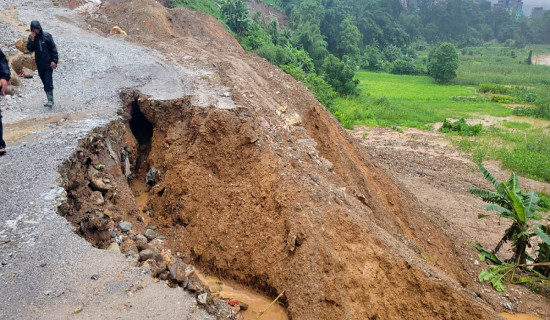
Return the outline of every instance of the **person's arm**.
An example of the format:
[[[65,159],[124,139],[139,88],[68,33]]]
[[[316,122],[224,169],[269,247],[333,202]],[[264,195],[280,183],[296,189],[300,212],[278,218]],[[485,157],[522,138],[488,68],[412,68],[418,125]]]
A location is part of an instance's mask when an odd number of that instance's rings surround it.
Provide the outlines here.
[[[4,56],[1,60],[0,58],[0,79],[5,79],[3,80],[9,81],[11,77],[11,75],[8,63],[6,58]]]
[[[11,76],[9,66],[6,58],[4,56],[0,61],[0,79],[1,93],[4,94],[7,88],[8,82],[9,81]]]
[[[34,32],[31,32],[31,33],[28,38],[27,48],[30,52],[34,52],[35,51],[34,47],[35,48],[34,40],[35,36]]]
[[[53,69],[55,69],[57,65],[58,61],[58,52],[54,41],[52,36],[50,35],[49,34],[48,41],[50,54],[52,65],[51,65]]]

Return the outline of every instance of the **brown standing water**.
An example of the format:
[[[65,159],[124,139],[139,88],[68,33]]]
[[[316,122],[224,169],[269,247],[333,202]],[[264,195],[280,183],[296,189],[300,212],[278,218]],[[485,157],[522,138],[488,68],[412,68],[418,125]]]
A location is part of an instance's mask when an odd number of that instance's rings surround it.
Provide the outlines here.
[[[247,320],[256,320],[260,315],[272,302],[272,300],[249,289],[235,282],[227,280],[220,280],[219,278],[212,276],[207,276],[201,273],[196,272],[202,282],[208,286],[213,295],[217,294],[222,298],[242,302],[248,304],[248,309],[239,313],[242,319]],[[288,316],[284,307],[277,303],[274,304],[262,314],[259,320],[289,320]]]
[[[500,315],[506,319],[511,320],[544,320],[540,318],[526,314],[517,314],[501,313]]]

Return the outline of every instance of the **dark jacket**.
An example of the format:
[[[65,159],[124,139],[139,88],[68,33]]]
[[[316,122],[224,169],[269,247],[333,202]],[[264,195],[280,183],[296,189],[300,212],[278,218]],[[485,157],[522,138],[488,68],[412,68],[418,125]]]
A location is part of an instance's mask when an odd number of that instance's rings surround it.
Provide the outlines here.
[[[4,79],[8,81],[9,81],[11,77],[9,65],[6,57],[2,51],[0,49],[0,79]]]
[[[31,21],[31,31],[34,29],[39,29],[40,33],[35,36],[35,40],[33,42],[29,35],[28,40],[27,49],[31,52],[35,52],[35,58],[38,70],[45,70],[51,67],[51,61],[58,63],[58,54],[56,46],[52,37],[48,32],[43,31],[39,22],[37,21]]]

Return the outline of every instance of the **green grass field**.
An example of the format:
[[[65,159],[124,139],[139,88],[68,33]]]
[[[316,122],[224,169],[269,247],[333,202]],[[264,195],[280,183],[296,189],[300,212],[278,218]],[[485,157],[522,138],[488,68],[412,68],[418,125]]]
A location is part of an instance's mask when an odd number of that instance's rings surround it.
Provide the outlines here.
[[[457,78],[449,85],[438,85],[431,77],[400,75],[362,71],[356,72],[356,78],[360,80],[359,88],[362,92],[358,97],[338,98],[330,109],[338,120],[348,129],[356,125],[383,126],[400,130],[407,127],[426,129],[431,128],[434,123],[441,122],[446,118],[481,118],[485,116],[505,117],[512,115],[512,109],[494,101],[503,102],[547,97],[550,90],[550,67],[525,64],[530,49],[536,54],[550,53],[550,46],[538,46],[522,49],[512,49],[504,47],[490,46],[484,47],[463,49]],[[550,183],[550,123],[544,120],[521,117],[514,117],[514,121],[503,121],[498,125],[483,128],[479,135],[471,137],[461,136],[455,133],[446,134],[451,141],[462,150],[471,154],[472,160],[478,162],[488,159],[498,159],[506,167],[521,175]],[[501,90],[509,88],[507,95],[501,92],[482,94],[478,92],[481,87],[491,87]]]
[[[455,85],[440,85],[434,82],[432,78],[425,76],[419,76],[397,75],[364,71],[357,71],[355,77],[361,81],[359,86],[361,93],[359,97],[339,98],[331,109],[336,116],[341,115],[339,120],[346,126],[364,124],[374,126],[395,126],[425,128],[430,128],[433,123],[442,121],[446,118],[474,118],[482,115],[507,116],[512,114],[510,109],[499,104],[482,99],[474,87]]]
[[[534,65],[527,65],[525,62],[531,49],[533,51],[533,55],[546,54],[550,53],[550,46],[534,45],[521,49],[515,49],[506,47],[498,46],[464,48],[460,57],[460,64],[457,72],[458,76],[452,83],[464,85],[477,85],[481,83],[487,83],[509,85],[534,86],[541,84],[550,84],[550,67]]]

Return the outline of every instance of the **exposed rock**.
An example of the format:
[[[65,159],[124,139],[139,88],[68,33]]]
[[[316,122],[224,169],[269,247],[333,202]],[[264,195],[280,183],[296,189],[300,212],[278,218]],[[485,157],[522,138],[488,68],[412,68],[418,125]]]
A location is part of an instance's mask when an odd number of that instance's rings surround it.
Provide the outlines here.
[[[166,265],[162,262],[157,261],[153,259],[149,259],[144,262],[144,263],[142,267],[146,269],[150,270],[151,274],[153,277],[157,277],[166,271]]]
[[[101,192],[97,191],[93,191],[91,194],[90,199],[91,203],[95,205],[102,205],[106,202],[105,201]]]
[[[191,274],[188,279],[188,283],[186,289],[191,292],[203,293],[207,291],[208,291],[207,288],[196,274]]]
[[[11,71],[11,76],[10,74],[11,79],[10,80],[12,85],[15,86],[19,87],[23,84],[22,83],[19,77],[12,68]]]
[[[172,264],[172,266],[170,269],[170,279],[174,282],[178,283],[179,284],[185,282],[188,278],[190,275],[194,274],[195,270],[193,266],[187,265],[180,260],[178,260]]]
[[[159,275],[159,279],[162,280],[168,280],[170,273],[169,271],[165,271],[163,272]]]
[[[143,250],[139,253],[140,261],[144,261],[152,258],[154,254],[152,250],[150,249],[146,249],[144,250]]]
[[[208,296],[208,293],[205,293],[198,295],[197,300],[198,303],[202,305],[206,305]]]
[[[92,167],[89,167],[88,172],[88,177],[90,181],[92,188],[92,189],[102,191],[107,191],[113,188],[111,184],[112,179],[109,178],[107,174],[104,173],[99,171]]]
[[[7,86],[6,91],[6,95],[10,95],[12,96],[17,95],[19,91],[18,88],[12,85],[8,85],[10,86]]]
[[[107,251],[112,251],[117,253],[121,253],[119,245],[115,242],[114,242],[112,243],[111,243],[107,249]]]
[[[111,28],[110,33],[111,34],[116,34],[127,35],[127,33],[118,26],[115,26]]]
[[[145,182],[150,185],[154,185],[156,182],[157,177],[158,173],[159,173],[157,169],[153,167],[148,172],[146,176]]]
[[[34,76],[34,71],[28,68],[24,67],[23,66],[21,73],[20,71],[20,75],[24,78],[33,78]]]
[[[148,242],[147,238],[143,235],[141,234],[139,234],[134,237],[134,241],[139,250],[143,250],[147,248],[148,246]]]
[[[145,237],[149,240],[152,240],[159,236],[158,235],[156,232],[151,229],[147,229],[145,233]]]
[[[23,68],[25,68],[33,70],[37,70],[37,67],[36,62],[33,56],[29,54],[18,54],[10,59],[10,61],[11,69],[15,71],[18,75],[19,74],[23,71]]]
[[[28,37],[24,36],[15,42],[15,44],[16,48],[21,52],[26,54],[30,54],[30,51],[27,49]]]
[[[131,230],[132,226],[131,222],[123,221],[119,223],[119,229],[123,232],[127,232]]]

